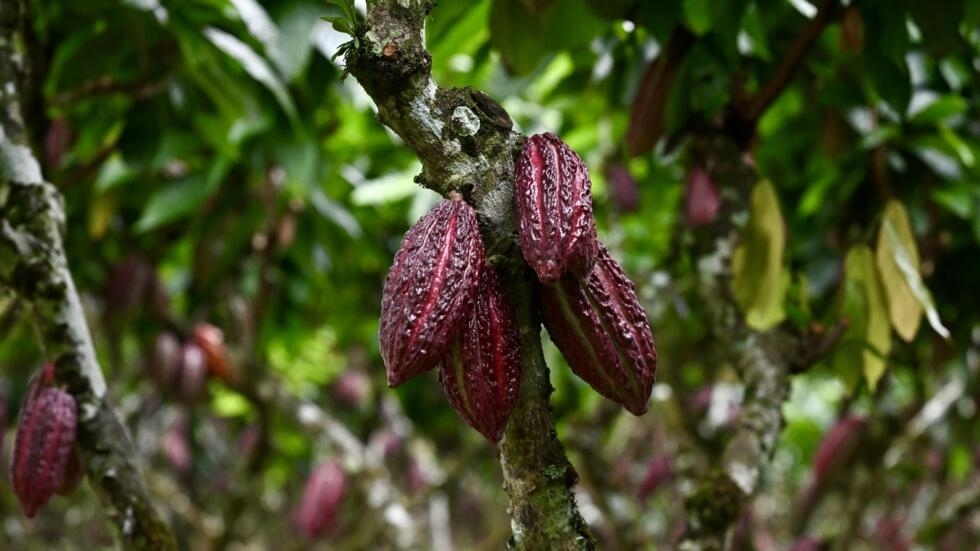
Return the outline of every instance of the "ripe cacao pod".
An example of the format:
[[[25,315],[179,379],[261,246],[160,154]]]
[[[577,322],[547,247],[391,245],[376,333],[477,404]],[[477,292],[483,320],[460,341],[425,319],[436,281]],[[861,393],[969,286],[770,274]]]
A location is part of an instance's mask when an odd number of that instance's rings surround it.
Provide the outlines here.
[[[204,354],[208,371],[222,381],[233,382],[236,377],[225,345],[223,332],[216,326],[205,323],[200,323],[195,326],[192,337],[193,341],[199,346]]]
[[[22,406],[10,467],[13,488],[27,517],[31,518],[59,489],[62,484],[74,445],[77,422],[77,413],[75,399],[63,389],[44,385],[43,376],[35,378],[35,383],[39,383],[37,388],[31,388]]]
[[[333,460],[324,463],[315,469],[310,475],[306,482],[301,502],[296,517],[297,524],[301,532],[309,539],[315,539],[335,525],[338,512],[347,490],[347,476],[339,462]]]
[[[639,303],[633,283],[604,247],[600,245],[598,260],[593,270],[583,282],[567,276],[554,285],[539,285],[538,290],[544,323],[552,339],[564,356],[573,372],[604,396],[622,405],[633,414],[640,415],[645,412],[655,379],[657,357],[653,335],[643,307]]]
[[[381,307],[380,332],[380,349],[387,371],[388,384],[393,387],[436,366],[449,350],[470,312],[478,289],[484,262],[484,252],[475,211],[462,198],[455,197],[441,201],[406,233],[385,282]]]
[[[685,213],[688,226],[693,228],[710,223],[717,215],[721,206],[721,198],[717,187],[707,170],[701,167],[694,167],[689,171],[685,196]]]
[[[62,478],[57,491],[58,495],[65,496],[69,496],[77,489],[85,475],[84,468],[81,457],[76,447],[72,446],[70,453]]]
[[[181,361],[179,375],[176,387],[177,396],[187,404],[192,404],[200,398],[204,391],[208,374],[206,357],[203,350],[194,342],[189,342],[184,344],[181,350]]]
[[[571,271],[581,278],[587,275],[594,265],[598,249],[598,244],[592,210],[591,185],[587,169],[582,159],[554,134],[546,133],[530,136],[526,141],[515,166],[515,196],[520,245],[525,259],[534,270],[542,283],[550,284],[559,280],[566,272]]]
[[[520,343],[513,311],[504,294],[498,275],[492,267],[486,267],[483,272],[480,290],[470,316],[450,351],[440,364],[439,378],[450,404],[465,421],[492,442],[497,443],[501,438],[508,419],[516,404],[521,378],[521,364]]]
[[[169,390],[174,384],[179,376],[182,353],[180,341],[174,334],[168,331],[163,331],[156,336],[151,352],[147,360],[147,370],[150,376],[162,390]]]

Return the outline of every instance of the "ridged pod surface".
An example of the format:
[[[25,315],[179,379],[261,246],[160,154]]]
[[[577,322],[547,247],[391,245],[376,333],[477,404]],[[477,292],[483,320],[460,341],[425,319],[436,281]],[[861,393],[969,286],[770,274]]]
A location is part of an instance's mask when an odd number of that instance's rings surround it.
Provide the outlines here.
[[[509,417],[517,402],[521,376],[521,363],[520,344],[513,310],[507,301],[495,270],[489,267],[484,269],[479,293],[472,312],[461,333],[440,365],[439,378],[450,404],[466,422],[493,443],[499,442]]]
[[[335,461],[328,461],[316,468],[310,475],[306,482],[301,502],[297,512],[296,521],[301,532],[308,538],[312,539],[316,538],[333,527],[336,521],[337,514],[347,490],[347,476],[339,462]]]
[[[22,408],[11,460],[11,476],[13,488],[27,517],[31,518],[61,487],[74,445],[77,422],[76,400],[68,393],[56,387],[39,386],[30,390]]]
[[[540,304],[546,328],[573,371],[603,396],[622,405],[633,414],[638,415],[645,413],[655,378],[657,357],[653,335],[643,307],[639,303],[633,283],[604,247],[600,246],[597,263],[585,282],[566,276],[556,285],[538,285]]]
[[[587,275],[595,262],[598,246],[592,209],[591,186],[587,168],[581,158],[560,139],[551,133],[532,135],[526,141],[515,166],[515,197],[520,243],[525,260],[534,270],[542,283],[555,283],[567,272],[571,271],[580,277]]]
[[[441,201],[406,233],[385,282],[381,306],[380,335],[381,354],[386,366],[388,384],[393,387],[436,366],[459,334],[463,323],[470,313],[479,285],[484,259],[484,248],[481,240],[475,211],[462,199],[452,198]]]

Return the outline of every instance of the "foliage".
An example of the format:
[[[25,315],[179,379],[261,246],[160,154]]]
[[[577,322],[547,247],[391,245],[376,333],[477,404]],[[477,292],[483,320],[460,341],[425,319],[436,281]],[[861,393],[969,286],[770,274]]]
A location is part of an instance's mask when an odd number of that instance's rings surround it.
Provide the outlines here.
[[[272,384],[320,406],[384,461],[396,494],[408,496],[411,529],[435,534],[444,503],[456,548],[501,548],[510,532],[495,450],[456,418],[429,375],[388,390],[378,349],[378,313],[383,279],[403,233],[440,198],[411,181],[419,169],[414,155],[376,122],[371,101],[345,73],[344,56],[359,47],[364,18],[347,0],[185,0],[53,2],[28,1],[33,33],[23,46],[34,69],[28,125],[46,177],[66,195],[66,245],[115,401],[147,463],[151,490],[168,507],[183,548],[223,548],[240,541],[264,547],[297,540],[293,514],[308,472],[343,450],[261,396],[262,384]],[[980,2],[867,1],[833,4],[833,17],[755,124],[747,149],[762,178],[749,220],[736,220],[747,236],[734,264],[734,293],[751,325],[819,336],[841,329],[842,336],[808,372],[797,374],[764,493],[744,517],[744,530],[787,548],[803,534],[867,550],[907,543],[943,549],[978,538],[976,506],[958,514],[975,522],[945,522],[946,502],[977,483],[976,416],[979,384],[980,272],[980,75]],[[699,274],[682,208],[685,174],[703,161],[685,152],[684,143],[699,129],[720,123],[737,135],[736,113],[778,76],[781,62],[819,10],[807,1],[474,0],[442,2],[430,12],[426,33],[434,77],[442,86],[475,87],[499,101],[525,135],[548,130],[560,135],[590,166],[599,233],[637,283],[657,337],[662,367],[649,414],[633,419],[593,395],[567,368],[554,346],[547,347],[560,435],[581,478],[579,502],[605,549],[668,544],[685,517],[679,506],[691,479],[708,472],[725,444],[745,390],[712,346],[716,328],[696,290]],[[190,405],[157,387],[146,373],[155,337],[166,330],[187,338],[200,321],[221,327],[239,382],[211,378],[206,399]],[[5,540],[18,549],[81,548],[112,544],[90,489],[50,503],[33,522],[5,522]],[[865,445],[803,522],[793,521],[821,435],[846,414],[868,419]],[[44,362],[18,300],[0,293],[0,374],[5,382],[8,443],[29,375]],[[378,517],[362,514],[370,495],[352,489],[329,538],[331,550],[394,546]],[[639,199],[633,210],[621,208],[611,174],[614,166],[627,167]],[[635,496],[649,464],[661,464],[668,454],[672,474],[642,499]],[[11,492],[0,491],[0,512],[18,519]]]

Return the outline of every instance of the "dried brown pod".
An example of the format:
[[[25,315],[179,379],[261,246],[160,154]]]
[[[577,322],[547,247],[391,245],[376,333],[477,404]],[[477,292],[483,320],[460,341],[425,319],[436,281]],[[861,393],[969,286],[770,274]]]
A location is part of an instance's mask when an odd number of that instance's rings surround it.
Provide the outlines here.
[[[74,398],[64,390],[47,385],[44,375],[36,378],[22,406],[10,467],[13,488],[27,517],[31,518],[61,487],[74,445],[77,422],[77,410]]]
[[[332,460],[322,464],[312,472],[306,482],[303,494],[296,517],[297,524],[301,532],[309,539],[314,539],[329,531],[336,523],[338,512],[347,491],[347,475],[338,461]]]
[[[525,259],[535,272],[542,283],[553,283],[570,271],[581,277],[588,274],[595,262],[598,246],[592,209],[591,184],[586,166],[580,157],[560,139],[551,133],[532,135],[526,140],[515,167],[515,197],[520,245]]]
[[[440,365],[439,379],[451,405],[465,421],[492,442],[499,442],[509,417],[517,402],[521,376],[521,364],[520,342],[513,311],[504,294],[498,275],[493,268],[487,267],[483,273],[483,279],[473,310],[460,335]]]
[[[406,233],[385,282],[381,307],[380,334],[381,353],[386,367],[388,384],[393,387],[436,366],[457,336],[470,312],[479,284],[485,257],[475,210],[458,196],[439,203]]]
[[[595,267],[585,281],[579,281],[572,277],[564,277],[555,285],[538,285],[540,304],[546,328],[573,371],[603,396],[622,405],[633,414],[638,415],[645,413],[655,379],[657,357],[653,335],[643,307],[639,303],[633,283],[604,247],[600,246],[599,256]]]

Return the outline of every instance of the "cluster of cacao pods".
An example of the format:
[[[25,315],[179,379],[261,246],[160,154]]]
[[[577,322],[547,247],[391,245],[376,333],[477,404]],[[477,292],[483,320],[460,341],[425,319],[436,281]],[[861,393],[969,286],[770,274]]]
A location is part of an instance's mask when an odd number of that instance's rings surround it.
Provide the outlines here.
[[[146,367],[151,378],[162,390],[172,392],[183,402],[190,404],[195,402],[203,395],[208,376],[214,376],[227,381],[234,375],[221,330],[210,324],[198,323],[188,338],[180,339],[176,333],[166,330],[157,335],[147,358]]]
[[[380,343],[389,385],[394,386],[433,368],[439,367],[439,378],[450,402],[463,419],[492,442],[500,441],[507,419],[517,400],[521,365],[517,330],[513,311],[505,297],[501,281],[494,268],[485,264],[485,254],[475,210],[457,194],[452,194],[419,220],[405,235],[385,282],[381,308]]]
[[[31,518],[55,493],[69,496],[79,484],[83,476],[83,468],[80,457],[74,445],[77,425],[77,407],[73,396],[55,384],[53,364],[47,364],[31,381],[21,407],[10,467],[12,487],[20,502],[26,517]]]
[[[338,461],[331,460],[322,464],[312,471],[305,484],[304,490],[299,507],[296,513],[296,523],[302,533],[309,539],[314,539],[330,531],[336,524],[339,509],[347,492],[347,476],[343,468]]]
[[[438,366],[439,379],[451,405],[467,423],[493,442],[498,442],[518,398],[522,361],[514,314],[495,268],[487,264],[475,210],[461,197],[453,192],[415,224],[404,237],[385,282],[381,308],[380,333],[381,352],[391,387]],[[528,137],[515,167],[515,201],[520,245],[525,259],[539,277],[538,295],[544,324],[574,372],[602,394],[638,415],[645,412],[655,376],[656,354],[651,329],[631,281],[597,238],[592,210],[591,183],[583,160],[552,133]]]
[[[586,166],[580,157],[560,139],[550,133],[531,136],[526,141],[516,165],[515,192],[520,244],[525,259],[538,275],[538,300],[545,327],[573,371],[599,393],[637,415],[645,413],[655,378],[657,356],[651,328],[637,296],[634,284],[597,238],[592,209],[591,184]]]

